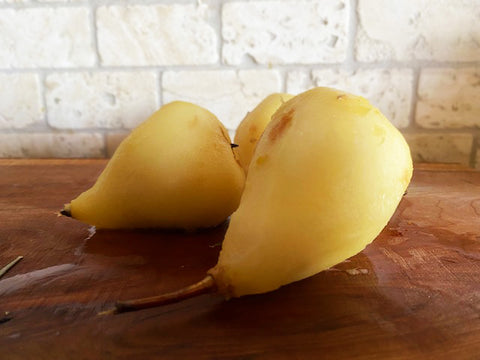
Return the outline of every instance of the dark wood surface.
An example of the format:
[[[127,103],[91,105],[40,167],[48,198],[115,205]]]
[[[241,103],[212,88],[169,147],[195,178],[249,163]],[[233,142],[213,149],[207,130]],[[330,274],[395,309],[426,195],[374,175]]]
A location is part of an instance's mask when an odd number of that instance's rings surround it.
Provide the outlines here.
[[[199,280],[216,261],[226,226],[194,234],[153,231],[95,231],[77,221],[56,215],[63,204],[91,185],[105,164],[105,160],[0,160],[0,268],[21,254],[25,258],[0,279],[0,359],[338,359],[480,359],[480,173],[446,167],[424,167],[415,171],[412,184],[391,221],[378,238],[360,254],[329,270],[271,293],[226,301],[214,295],[205,295],[180,303],[133,313],[99,317],[96,313],[110,307],[115,300],[152,295],[172,290]]]

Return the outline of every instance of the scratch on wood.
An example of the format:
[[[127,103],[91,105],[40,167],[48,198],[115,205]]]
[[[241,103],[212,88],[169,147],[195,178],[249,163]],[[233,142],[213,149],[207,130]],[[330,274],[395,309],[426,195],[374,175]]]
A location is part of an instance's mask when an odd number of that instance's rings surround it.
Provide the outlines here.
[[[470,206],[473,210],[476,215],[480,217],[480,211],[478,208],[477,210],[476,203],[479,202],[480,202],[480,200],[478,199],[476,200],[474,200],[469,203]]]
[[[409,251],[409,252],[413,257],[416,261],[418,263],[425,263],[427,262],[425,258],[427,257],[428,259],[428,256],[424,250],[419,248],[414,248],[410,250]]]
[[[399,265],[404,268],[410,270],[411,268],[407,261],[401,256],[394,252],[386,248],[384,248],[382,247],[381,249],[384,254],[389,258],[394,261],[397,265]]]

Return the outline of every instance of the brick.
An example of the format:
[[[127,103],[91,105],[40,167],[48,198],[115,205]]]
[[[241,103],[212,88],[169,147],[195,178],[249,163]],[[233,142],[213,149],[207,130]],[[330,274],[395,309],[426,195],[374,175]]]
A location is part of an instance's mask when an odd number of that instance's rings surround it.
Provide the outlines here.
[[[0,56],[0,68],[20,68],[57,67],[64,68],[82,66],[92,66],[95,62],[95,55],[91,41],[91,32],[88,9],[68,7],[70,8],[48,8],[0,9]]]
[[[347,48],[348,2],[344,0],[320,1],[289,1],[267,1],[235,2],[224,4],[222,13],[223,61],[228,64],[237,65],[241,63],[247,58],[261,64],[284,64],[299,63],[303,64],[322,63],[335,63],[343,61],[346,57]]]
[[[133,128],[152,114],[159,106],[158,102],[157,77],[155,72],[138,71],[136,72],[52,73],[46,79],[46,97],[48,113],[48,122],[52,127],[64,129],[99,128]]]
[[[22,73],[24,74],[0,74],[0,129],[18,129],[27,127],[33,125],[43,123],[44,115],[44,110],[42,102],[39,80],[38,76],[34,74]]]
[[[21,158],[53,158],[57,157],[64,158],[73,158],[104,157],[104,140],[102,134],[92,133],[80,133],[76,134],[66,133],[44,133],[40,134],[20,133],[15,133],[11,134],[0,134],[0,157]]]
[[[473,127],[480,127],[480,69],[444,69],[437,68],[422,70],[419,81],[418,97],[416,115],[416,122],[421,126],[425,128],[450,128]]]
[[[293,71],[287,74],[287,92],[293,94],[297,94],[315,86],[323,86],[332,87],[365,97],[371,101],[373,105],[377,106],[382,112],[393,124],[399,128],[408,127],[412,97],[413,72],[409,69],[369,69],[352,72],[341,70],[328,70],[313,70],[310,74],[303,71]]]
[[[115,151],[122,141],[128,136],[129,132],[121,131],[123,132],[112,132],[107,134],[106,137],[107,155],[108,157],[112,157]]]
[[[199,64],[212,64],[218,61],[217,38],[215,30],[209,22],[209,10],[207,5],[167,5],[101,6],[97,11],[98,43],[102,64],[115,66],[132,65],[176,65]]]
[[[356,57],[362,61],[397,60],[410,60],[414,59],[444,61],[471,61],[480,60],[480,21],[478,20],[480,3],[478,0],[468,1],[444,1],[440,3],[435,0],[397,0],[390,3],[386,7],[384,0],[359,0],[358,7],[358,25],[356,44]]]
[[[443,134],[406,134],[405,137],[410,146],[411,151],[414,162],[452,163],[454,163],[469,166],[471,153],[473,142],[473,136],[469,134],[453,133]]]
[[[282,82],[280,74],[273,70],[222,70],[218,71],[166,71],[162,77],[163,99],[165,103],[177,100],[182,100],[191,102],[204,107],[215,114],[229,130],[234,130],[247,112],[251,110],[265,97],[271,93],[280,91]]]

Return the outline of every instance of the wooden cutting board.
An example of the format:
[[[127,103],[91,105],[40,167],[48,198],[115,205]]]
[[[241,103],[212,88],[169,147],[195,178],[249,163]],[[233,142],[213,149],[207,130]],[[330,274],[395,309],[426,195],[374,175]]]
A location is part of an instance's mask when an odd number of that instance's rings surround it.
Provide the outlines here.
[[[413,182],[392,220],[376,240],[361,253],[329,270],[271,293],[226,301],[214,295],[206,295],[168,306],[112,316],[97,316],[98,312],[109,308],[115,300],[149,296],[173,290],[201,279],[215,263],[227,225],[208,231],[190,234],[155,231],[96,231],[72,219],[56,216],[62,205],[90,186],[105,164],[105,160],[0,160],[0,268],[21,254],[25,258],[0,279],[0,359],[338,359],[480,359],[480,173],[458,168],[427,166],[415,170]]]

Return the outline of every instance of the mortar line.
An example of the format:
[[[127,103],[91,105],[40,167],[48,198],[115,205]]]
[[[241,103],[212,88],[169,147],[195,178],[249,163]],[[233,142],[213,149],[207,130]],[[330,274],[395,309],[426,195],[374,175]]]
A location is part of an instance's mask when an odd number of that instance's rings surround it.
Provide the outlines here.
[[[209,70],[213,71],[232,70],[273,70],[284,69],[288,71],[294,70],[325,69],[332,69],[336,70],[345,68],[346,62],[341,63],[318,63],[306,64],[300,63],[278,64],[249,64],[231,65],[223,64],[219,67],[218,63],[212,64],[196,64],[178,65],[170,64],[160,65],[156,64],[150,65],[140,65],[136,66],[132,65],[112,65],[100,66],[54,67],[48,66],[13,68],[0,68],[0,73],[27,73],[37,71],[47,71],[63,73],[86,72],[121,72],[144,71],[202,71]],[[365,70],[400,69],[409,69],[413,68],[426,69],[434,68],[445,69],[473,69],[478,68],[479,62],[466,62],[461,64],[457,64],[449,62],[431,62],[425,63],[413,61],[405,62],[389,62],[363,63],[355,61],[355,67]]]
[[[95,57],[94,64],[93,68],[99,68],[100,66],[100,54],[98,42],[98,37],[97,20],[96,15],[97,17],[97,6],[94,1],[90,0],[89,3],[89,16],[91,32],[90,36]]]
[[[478,148],[479,150],[480,146],[480,136],[478,133],[478,131],[474,131],[476,132],[473,132],[473,138],[471,151],[470,156],[470,160],[469,164],[471,168],[475,168],[477,164],[477,161],[480,161],[480,159],[476,159],[476,153]]]
[[[44,129],[51,131],[48,121],[48,111],[46,95],[46,76],[45,72],[39,71],[37,74],[39,81],[39,87],[40,95],[43,111],[43,119],[42,124]]]
[[[107,131],[103,131],[102,135],[103,137],[103,146],[102,153],[104,158],[108,158],[108,145],[107,141],[108,133]]]
[[[27,128],[15,129],[2,129],[1,133],[8,134],[55,134],[71,135],[80,134],[102,134],[105,132],[129,132],[134,129],[128,128],[104,128],[106,127],[98,128],[52,128],[45,128],[25,127]]]
[[[52,128],[52,130],[44,128],[26,127],[28,128],[14,129],[1,129],[5,133],[11,133],[18,134],[16,133],[33,134],[57,134],[90,133],[117,132],[129,132],[133,130],[133,128],[118,127],[112,128],[99,127],[97,128]],[[475,139],[480,140],[478,130],[473,128],[459,128],[439,129],[421,128],[414,130],[406,128],[398,129],[403,133],[408,134],[431,135],[472,135]],[[480,144],[477,140],[477,145],[480,145]]]
[[[85,8],[90,4],[86,1],[79,2],[65,2],[53,4],[50,2],[44,2],[46,3],[41,2],[21,3],[14,2],[10,3],[0,3],[0,9],[11,9],[15,10],[34,9],[45,9],[68,8]]]
[[[419,98],[418,96],[419,88],[420,75],[421,69],[417,67],[412,67],[413,75],[411,90],[411,101],[409,115],[409,123],[407,129],[418,130],[419,126],[416,122],[417,106]]]
[[[49,120],[50,118],[49,114],[49,110],[47,98],[47,78],[49,74],[50,74],[54,72],[45,69],[41,69],[40,71],[42,75],[43,79],[43,93],[42,95],[44,99],[45,103],[45,115],[46,119],[45,123],[46,127],[51,133],[55,133],[58,132],[58,129],[51,125]]]
[[[223,63],[223,47],[224,43],[223,36],[223,20],[222,16],[223,12],[223,9],[224,3],[220,0],[218,1],[217,2],[217,17],[218,25],[217,23],[218,41],[217,49],[218,53],[218,66],[222,67]]]
[[[344,62],[346,69],[351,70],[356,70],[357,66],[355,55],[355,49],[356,35],[358,23],[357,16],[357,8],[358,4],[357,0],[349,0],[348,6],[349,6],[348,10],[347,35],[347,50],[345,62]]]
[[[66,8],[83,7],[87,5],[93,4],[97,6],[101,6],[106,5],[106,6],[117,5],[121,6],[140,5],[173,5],[177,4],[182,5],[189,5],[194,4],[196,0],[129,0],[128,2],[116,0],[92,0],[84,0],[77,2],[63,2],[59,3],[45,2],[29,2],[21,3],[17,2],[5,3],[0,3],[0,9],[22,9],[45,8],[59,8],[64,7]]]
[[[288,70],[284,69],[281,70],[280,74],[282,77],[281,87],[280,91],[283,93],[287,93],[288,85]]]
[[[424,128],[420,127],[413,129],[409,127],[401,128],[398,130],[405,134],[433,135],[470,135],[475,136],[477,132],[477,129],[472,127],[450,128]]]
[[[164,73],[163,72],[159,70],[157,73],[157,78],[156,85],[158,96],[157,94],[158,103],[159,101],[158,106],[162,106],[164,105],[163,90],[163,77]]]
[[[173,5],[177,4],[182,5],[191,5],[197,3],[202,0],[130,0],[126,1],[118,0],[93,0],[97,6],[103,6],[118,5],[122,6],[139,5]]]

